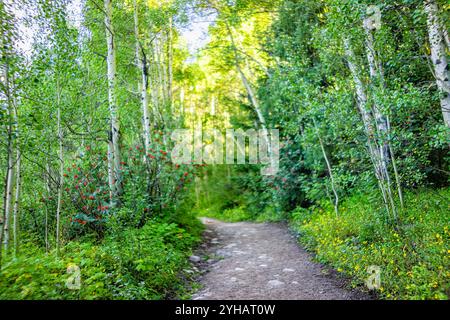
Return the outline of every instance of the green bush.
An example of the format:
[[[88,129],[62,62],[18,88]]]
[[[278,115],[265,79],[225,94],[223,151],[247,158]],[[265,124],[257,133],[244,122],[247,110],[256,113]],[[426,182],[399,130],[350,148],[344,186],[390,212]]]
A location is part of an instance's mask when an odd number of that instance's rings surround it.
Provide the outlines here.
[[[183,293],[184,284],[179,275],[187,265],[187,257],[191,254],[191,249],[199,240],[198,235],[192,235],[182,228],[175,224],[157,220],[151,220],[141,229],[128,228],[107,236],[99,246],[89,242],[72,241],[62,248],[60,255],[56,258],[55,252],[46,253],[34,245],[23,247],[21,253],[15,258],[9,257],[3,266],[0,276],[0,299],[160,299]],[[79,267],[81,274],[81,286],[79,290],[71,290],[65,285],[71,275],[66,271],[71,264]]]
[[[448,223],[450,219],[449,203],[450,189],[443,189],[439,191],[422,190],[406,194],[406,207],[398,227],[394,228],[384,222],[382,210],[364,194],[355,195],[344,202],[340,210],[340,215],[336,216],[332,208],[325,210],[318,208],[310,210],[298,209],[292,212],[291,221],[293,228],[299,232],[301,241],[306,247],[314,252],[318,261],[329,264],[337,270],[353,278],[353,285],[362,285],[368,277],[367,266],[374,265],[381,267],[381,286],[378,291],[380,297],[387,299],[448,299],[450,292],[450,229]]]
[[[42,250],[32,245],[22,248],[22,253],[15,258],[12,258],[4,263],[0,276],[0,299],[81,299],[108,298],[107,290],[105,288],[105,283],[107,279],[104,266],[100,263],[98,258],[101,254],[98,247],[87,243],[72,242],[62,249],[60,256],[56,258],[55,252],[46,253]],[[66,283],[72,274],[67,272],[67,268],[72,265],[79,266],[81,273],[82,285],[80,290],[71,290],[67,288]]]

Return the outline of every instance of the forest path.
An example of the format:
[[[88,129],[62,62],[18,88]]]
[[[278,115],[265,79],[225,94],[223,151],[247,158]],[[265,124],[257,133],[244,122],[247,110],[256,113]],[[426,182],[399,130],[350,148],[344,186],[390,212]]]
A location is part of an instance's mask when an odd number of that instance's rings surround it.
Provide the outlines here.
[[[252,223],[248,222],[228,223],[208,218],[200,218],[206,227],[205,234],[205,242],[202,246],[199,255],[208,256],[209,260],[205,263],[196,261],[198,257],[190,257],[200,265],[204,272],[199,280],[203,288],[192,296],[192,300],[223,300],[240,299],[273,300],[277,299],[284,300],[310,299],[341,300],[367,299],[368,296],[358,291],[345,289],[345,282],[331,275],[329,271],[320,265],[311,261],[310,255],[303,249],[299,247],[295,238],[284,225],[272,223]]]

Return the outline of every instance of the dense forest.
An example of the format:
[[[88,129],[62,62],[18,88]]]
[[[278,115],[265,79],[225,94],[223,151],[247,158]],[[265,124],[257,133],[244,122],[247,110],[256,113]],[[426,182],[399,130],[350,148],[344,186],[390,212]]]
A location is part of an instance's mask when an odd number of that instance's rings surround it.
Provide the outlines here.
[[[381,287],[371,288],[379,299],[448,299],[450,295],[450,143],[449,20],[450,6],[446,0],[16,0],[0,0],[0,281],[0,299],[190,299],[196,278],[191,271],[189,258],[201,242],[203,226],[198,217],[211,217],[226,221],[288,222],[300,244],[314,255],[314,259],[348,278],[354,287],[364,287],[370,265],[382,269]],[[217,129],[218,136],[203,135],[204,143],[224,139],[226,129],[259,130],[270,148],[276,141],[267,137],[270,130],[279,133],[278,170],[269,175],[261,173],[267,163],[250,160],[239,164],[224,164],[223,159],[206,159],[206,148],[200,147],[200,160],[181,163],[176,159],[174,133],[181,128],[195,141],[196,127],[204,131]],[[203,40],[198,38],[200,24],[208,31]]]

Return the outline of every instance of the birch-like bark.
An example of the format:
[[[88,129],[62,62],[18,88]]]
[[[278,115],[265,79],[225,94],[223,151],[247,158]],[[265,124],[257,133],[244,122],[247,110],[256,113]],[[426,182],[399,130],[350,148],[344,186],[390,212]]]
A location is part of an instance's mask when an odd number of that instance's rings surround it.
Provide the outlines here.
[[[57,255],[59,255],[60,249],[60,221],[62,202],[62,194],[64,179],[63,174],[64,169],[63,138],[63,133],[61,121],[61,108],[58,106],[57,115],[58,138],[59,144],[59,150],[58,154],[59,160],[59,167],[58,192],[57,200],[56,223],[56,249]],[[58,94],[58,105],[59,103],[59,92]]]
[[[165,101],[165,96],[164,75],[164,71],[162,65],[162,58],[161,53],[162,49],[161,48],[162,44],[161,35],[158,35],[160,36],[155,38],[155,54],[156,60],[157,76],[159,99],[160,100],[163,107],[164,109]]]
[[[424,0],[424,6],[425,12],[427,15],[427,22],[430,46],[432,64],[434,68],[434,74],[438,90],[441,96],[440,101],[444,122],[447,127],[450,127],[450,86],[449,77],[450,73],[448,63],[448,59],[446,51],[446,44],[448,47],[448,32],[444,33],[445,27],[441,23],[438,14],[438,6],[435,0]]]
[[[5,178],[4,207],[1,232],[0,233],[0,246],[4,246],[5,252],[7,252],[9,245],[10,230],[9,229],[11,214],[12,198],[14,175],[14,166],[13,131],[14,111],[14,107],[11,95],[9,73],[9,66],[5,65],[5,76],[4,80],[5,86],[5,93],[7,100],[7,118],[9,122],[7,132],[7,166]],[[0,257],[2,253],[0,249]]]
[[[158,69],[155,60],[156,62],[154,44],[152,41],[149,46],[149,51],[151,55],[151,61],[154,62],[150,65],[149,70],[150,74],[149,75],[149,83],[152,101],[152,103],[154,110],[154,114],[158,114],[159,112],[159,96],[157,82]]]
[[[375,100],[373,103],[373,113],[375,117],[375,121],[379,137],[377,143],[379,150],[381,170],[380,171],[386,183],[385,188],[392,210],[395,219],[397,220],[397,211],[393,197],[391,187],[391,179],[388,167],[390,160],[392,160],[389,156],[391,150],[392,158],[394,155],[393,150],[389,140],[390,138],[390,125],[388,119]],[[381,63],[377,60],[377,55],[375,50],[373,34],[374,26],[366,20],[364,22],[364,27],[366,35],[366,51],[369,67],[371,81],[374,89],[379,88],[384,88],[384,77]],[[395,169],[395,176],[397,183],[397,188],[402,208],[403,206],[403,199],[400,184],[399,177],[395,163],[395,158],[392,162]]]
[[[377,103],[373,103],[373,112],[378,133],[380,136],[380,144],[379,142],[380,150],[380,154],[384,172],[387,171],[387,167],[389,159],[389,155],[388,152],[389,148],[386,141],[388,134],[388,129],[386,117],[380,109]],[[370,76],[375,88],[375,86],[382,81],[381,68],[376,58],[376,53],[374,47],[374,43],[372,31],[368,25],[365,25],[366,37],[366,52],[369,66]]]
[[[159,127],[158,122],[159,120],[162,126],[163,122],[164,124],[164,119],[161,111],[161,107],[164,104],[162,91],[162,79],[160,63],[159,55],[158,42],[158,37],[156,34],[150,46],[151,57],[152,59],[152,67],[150,80],[151,80],[150,84],[152,93],[153,104],[154,108],[154,114],[158,116],[158,119],[155,118],[155,127]]]
[[[369,151],[369,155],[373,165],[375,173],[387,212],[390,212],[387,192],[385,187],[384,178],[383,167],[380,154],[375,141],[375,134],[372,122],[372,116],[367,109],[367,105],[368,101],[366,92],[358,71],[355,61],[356,61],[354,52],[348,39],[344,37],[344,47],[348,65],[355,85],[357,100],[357,106],[362,118],[365,133],[367,137],[367,144]]]
[[[5,225],[8,218],[8,210],[7,204],[8,186],[8,182],[10,178],[10,172],[9,167],[10,163],[8,159],[7,163],[7,167],[5,179],[5,186],[4,195],[3,202],[4,200],[3,213],[1,218],[0,216],[0,270],[2,265],[2,260],[3,252],[2,254],[3,244],[3,240],[5,232],[6,229],[7,231],[7,227],[5,230]]]
[[[185,102],[184,104],[185,98],[185,90],[183,86],[180,90],[180,112],[181,118],[184,118],[185,110]]]
[[[171,113],[173,112],[172,108],[173,108],[173,59],[173,20],[172,15],[169,19],[169,25],[168,46],[168,98],[169,100]]]
[[[46,252],[48,252],[50,248],[49,239],[49,223],[48,225],[49,219],[49,212],[47,205],[45,205],[45,222],[44,220],[45,228],[44,232],[45,242]],[[46,185],[47,194],[48,198],[51,195],[50,180],[49,176],[50,172],[49,160],[47,158],[46,165],[46,175],[45,173]],[[48,154],[50,154],[49,147],[47,153]]]
[[[13,191],[14,171],[14,160],[12,134],[12,118],[10,118],[10,124],[8,128],[8,145],[7,149],[8,151],[7,171],[6,175],[5,196],[4,201],[3,236],[3,244],[5,252],[7,252],[9,245],[10,231],[9,229],[11,217],[12,195]],[[11,111],[7,112],[10,113]]]
[[[390,121],[389,116],[384,116],[376,102],[374,102],[373,107],[378,133],[381,134],[381,141],[379,144],[379,152],[381,159],[381,166],[380,170],[384,177],[387,181],[388,185],[386,189],[391,201],[394,212],[395,208],[391,194],[390,187],[390,177],[388,169],[388,165],[389,159],[392,164],[397,187],[397,190],[402,210],[404,206],[403,197],[401,186],[400,178],[396,164],[396,161],[394,151],[390,141]],[[379,84],[383,89],[385,86],[382,64],[377,61],[374,46],[373,36],[371,26],[371,24],[365,23],[364,25],[366,33],[366,49],[371,79],[374,85]]]
[[[164,27],[163,32],[161,32],[160,54],[160,64],[162,76],[162,89],[164,100],[165,109],[167,109],[167,107],[169,103],[168,82],[169,82],[168,77],[168,72],[167,63],[166,59],[168,58],[166,48],[168,35],[167,32],[166,27]]]
[[[446,43],[447,50],[450,50],[450,40],[449,33],[444,24],[442,22],[441,24],[441,28],[443,29],[441,29],[444,39],[445,45]]]
[[[61,91],[59,75],[57,75],[56,84],[56,92],[57,114],[57,126],[58,144],[59,148],[58,152],[59,168],[58,180],[57,189],[57,199],[56,222],[56,252],[58,256],[60,252],[60,221],[62,201],[62,194],[64,179],[63,175],[64,165],[63,142],[63,136],[61,108]]]
[[[401,207],[402,211],[404,209],[404,205],[403,192],[402,192],[400,176],[397,167],[395,154],[391,143],[389,143],[389,151],[391,156],[391,160],[395,178],[396,180],[397,190],[400,202]],[[391,131],[391,126],[389,116],[387,118],[388,130],[390,134]]]
[[[149,82],[148,77],[149,69],[148,71],[147,59],[143,49],[140,41],[139,30],[139,23],[137,2],[138,1],[134,0],[134,24],[136,47],[136,54],[137,64],[139,69],[141,73],[141,84],[140,82],[139,87],[141,94],[142,109],[143,123],[143,130],[145,153],[149,155],[150,147],[150,125],[149,104],[149,100],[147,91]]]
[[[196,201],[196,205],[199,206],[200,204],[200,188],[201,178],[197,176],[195,178],[195,191]]]
[[[119,198],[122,194],[122,180],[120,168],[121,156],[119,141],[120,130],[118,112],[116,92],[116,59],[115,36],[112,20],[112,15],[113,13],[111,0],[104,0],[105,12],[106,37],[107,41],[107,57],[108,91],[111,131],[112,149],[110,153],[112,158],[113,166],[112,170],[114,174],[113,185],[110,185],[111,191],[112,189],[114,201],[119,201]]]
[[[19,128],[18,124],[17,111],[15,111],[14,115],[15,119],[16,135],[16,171],[15,176],[16,180],[15,191],[15,195],[13,211],[13,228],[14,250],[14,256],[16,256],[18,252],[19,234],[19,214],[20,202],[21,180],[21,153],[18,141],[19,133]]]
[[[357,105],[359,110],[362,117],[363,122],[365,131],[369,139],[373,139],[375,135],[374,130],[372,123],[372,118],[367,108],[367,96],[365,92],[364,86],[358,74],[358,71],[355,62],[355,56],[352,48],[351,48],[349,40],[346,37],[344,40],[345,53],[350,71],[352,75],[353,81],[355,85],[357,100]]]
[[[112,129],[110,129],[108,133],[108,158],[108,182],[110,189],[109,187],[110,206],[113,207],[114,205],[114,196],[116,193],[115,187],[114,170],[114,149],[112,139]]]
[[[373,108],[378,132],[381,136],[381,140],[379,143],[379,153],[381,157],[381,171],[388,184],[386,190],[390,199],[394,214],[396,216],[395,207],[390,186],[391,185],[390,176],[388,169],[388,162],[392,163],[400,204],[402,209],[404,208],[404,204],[400,178],[396,163],[395,154],[390,140],[391,138],[391,129],[390,120],[388,115],[384,115],[377,103],[373,102]],[[372,82],[374,86],[379,85],[380,89],[385,87],[383,69],[381,63],[377,60],[373,36],[374,25],[368,20],[364,20],[364,27],[366,34],[366,49],[369,66],[370,76]]]
[[[259,103],[253,90],[250,84],[241,67],[240,63],[240,59],[234,38],[231,29],[227,23],[227,28],[232,45],[232,49],[234,54],[236,68],[241,78],[241,80],[245,88],[248,95],[250,101],[254,108],[261,126],[266,130],[266,122],[264,117],[260,109]]]
[[[263,137],[268,148],[269,152],[269,157],[271,164],[271,168],[275,168],[278,166],[274,163],[275,161],[274,156],[272,153],[272,149],[270,141],[265,118],[260,108],[259,102],[246,76],[241,67],[240,63],[240,59],[235,41],[230,27],[227,22],[227,28],[232,45],[232,49],[234,54],[236,68],[241,78],[241,80],[245,88],[250,101],[253,106],[258,118],[261,127],[263,131]]]
[[[210,113],[213,117],[216,113],[216,99],[214,93],[211,98],[210,109]]]
[[[331,165],[327,154],[325,149],[324,144],[319,132],[315,119],[313,118],[314,125],[317,137],[318,138],[321,149],[327,168],[329,176],[331,181],[331,185],[334,196],[334,207],[336,215],[337,217],[339,214],[339,197],[337,192],[336,185]]]

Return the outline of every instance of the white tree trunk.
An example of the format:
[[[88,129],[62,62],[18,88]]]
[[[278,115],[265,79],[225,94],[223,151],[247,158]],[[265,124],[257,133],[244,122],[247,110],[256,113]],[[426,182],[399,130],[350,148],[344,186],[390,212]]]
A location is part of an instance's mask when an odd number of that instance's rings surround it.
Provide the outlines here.
[[[134,24],[136,47],[136,57],[138,68],[140,69],[142,81],[139,87],[141,94],[142,106],[143,126],[143,130],[145,153],[148,154],[150,150],[150,125],[149,104],[149,100],[147,91],[149,82],[148,75],[149,69],[148,71],[147,61],[146,57],[143,51],[142,45],[140,44],[139,27],[139,23],[137,2],[138,1],[134,0]]]
[[[19,134],[19,128],[17,115],[17,111],[15,111],[14,115],[16,126],[15,124],[16,130],[16,168],[15,179],[16,177],[15,195],[13,211],[13,227],[14,249],[14,255],[16,256],[18,252],[19,228],[18,229],[19,223],[19,212],[20,202],[21,180],[21,153],[18,140]]]
[[[369,151],[369,155],[373,165],[375,173],[387,212],[390,212],[388,201],[388,197],[385,184],[384,170],[380,154],[380,150],[377,146],[375,139],[375,132],[372,123],[372,116],[367,109],[367,105],[368,101],[366,92],[358,71],[354,52],[348,39],[344,37],[344,48],[347,61],[355,86],[357,98],[357,105],[363,121],[364,128],[367,138],[367,144]]]
[[[380,136],[379,139],[379,151],[381,158],[382,171],[387,184],[386,189],[388,194],[395,219],[397,219],[397,212],[392,195],[391,186],[391,178],[388,169],[389,162],[391,163],[394,170],[398,194],[401,206],[403,209],[403,197],[400,183],[400,179],[396,165],[395,156],[390,140],[390,123],[389,116],[385,115],[376,102],[374,102],[373,107],[377,129]],[[373,32],[374,28],[370,24],[364,23],[366,34],[366,49],[371,79],[373,87],[385,88],[385,85],[382,64],[377,59],[374,45]]]
[[[162,43],[161,34],[154,39],[155,44],[154,48],[155,50],[157,73],[157,85],[159,97],[159,99],[164,109],[165,103],[165,98],[164,73],[164,69],[162,66],[163,62],[162,61],[162,54],[161,56],[162,48]]]
[[[168,58],[166,49],[168,34],[165,26],[162,33],[161,31],[160,55],[160,64],[162,76],[162,89],[164,100],[165,108],[166,110],[169,103],[168,81],[169,83],[168,74],[168,65],[166,59]]]
[[[331,164],[328,157],[325,149],[324,144],[319,132],[315,119],[313,118],[316,134],[318,138],[321,149],[324,159],[325,160],[328,172],[331,182],[331,186],[333,191],[334,197],[334,207],[336,215],[336,217],[339,213],[339,197],[337,191]]]
[[[63,133],[61,121],[61,110],[62,109],[58,108],[57,113],[57,124],[58,130],[59,150],[58,154],[59,162],[59,167],[58,192],[57,200],[56,223],[56,249],[58,256],[60,249],[60,220],[62,204],[62,194],[64,179],[64,170],[63,137]],[[59,103],[59,92],[58,94],[58,105]]]
[[[45,204],[45,231],[44,229],[45,242],[46,252],[48,252],[50,248],[49,239],[49,223],[48,225],[49,219],[48,220],[49,215],[48,208]],[[50,160],[46,159],[46,171],[45,175],[47,195],[49,197],[51,196],[50,179],[49,177],[50,173],[50,168],[49,161]],[[50,154],[49,149],[48,147],[47,155],[48,154]]]
[[[250,101],[253,106],[259,121],[261,128],[263,131],[263,137],[269,152],[269,157],[272,170],[278,167],[275,163],[274,155],[272,153],[272,149],[270,141],[265,118],[260,108],[259,102],[255,94],[251,85],[241,67],[240,62],[238,51],[230,26],[227,23],[227,28],[232,45],[233,53],[234,51],[235,65],[237,70],[241,78],[241,80],[245,88]]]
[[[213,116],[215,116],[216,112],[216,99],[214,93],[211,98],[210,109],[210,114]]]
[[[9,122],[7,133],[7,165],[5,181],[4,205],[4,209],[2,223],[2,227],[0,231],[0,245],[4,245],[5,252],[7,252],[9,245],[10,230],[9,230],[12,206],[12,199],[14,175],[14,167],[15,163],[14,159],[13,138],[14,106],[12,100],[9,79],[9,68],[7,64],[5,67],[5,93],[7,100],[7,118]],[[0,256],[2,254],[0,249]]]
[[[111,129],[108,133],[108,158],[108,179],[109,187],[110,206],[113,207],[114,203],[114,196],[116,193],[115,187],[114,170],[114,149],[112,139],[112,131]]]
[[[380,143],[379,142],[380,154],[384,171],[386,171],[389,159],[389,148],[387,144],[386,140],[388,136],[388,127],[386,117],[380,109],[377,103],[373,103],[373,112],[375,119],[376,126],[378,131]],[[374,87],[382,82],[381,66],[377,62],[372,31],[368,26],[365,26],[366,36],[366,52],[369,65],[370,77],[374,86]]]
[[[373,102],[373,113],[375,117],[376,126],[379,134],[380,135],[378,145],[379,152],[381,163],[380,171],[387,183],[386,191],[390,201],[395,218],[397,216],[390,186],[391,184],[391,180],[388,168],[389,163],[392,163],[397,187],[397,191],[402,209],[404,207],[403,196],[401,187],[400,178],[397,168],[394,151],[390,141],[390,123],[389,116],[384,114],[376,102]],[[366,35],[366,52],[369,65],[370,77],[374,88],[377,87],[384,88],[385,86],[382,64],[377,60],[373,36],[374,25],[365,21],[364,23]]]
[[[440,102],[444,120],[447,127],[450,127],[450,86],[449,77],[450,73],[448,65],[448,59],[446,51],[446,41],[448,47],[448,32],[443,33],[445,26],[441,25],[438,13],[438,6],[435,0],[424,0],[424,8],[427,15],[427,22],[431,54],[431,58],[434,69],[434,75],[438,89],[441,95]]]
[[[9,128],[8,139],[8,155],[6,181],[5,192],[4,209],[3,244],[6,253],[9,246],[10,230],[9,229],[11,216],[12,202],[12,198],[14,179],[14,160],[12,134],[12,123]],[[12,119],[9,120],[12,122]]]
[[[158,81],[157,82],[158,74],[158,68],[156,62],[155,64],[156,59],[155,54],[155,47],[153,43],[149,45],[150,55],[151,53],[151,59],[153,62],[149,67],[149,85],[150,89],[153,108],[153,113],[155,117],[156,114],[160,115],[159,112],[159,90],[157,85]],[[154,120],[156,123],[156,118]]]
[[[375,134],[374,129],[372,123],[372,118],[370,113],[367,109],[367,101],[368,101],[364,86],[359,76],[357,68],[355,62],[355,56],[352,48],[351,48],[349,40],[346,37],[344,40],[345,53],[350,71],[354,82],[355,86],[357,101],[357,105],[361,115],[363,121],[365,132],[369,139],[374,138]]]
[[[441,24],[442,32],[446,46],[447,46],[447,50],[450,50],[450,39],[448,31],[446,28],[447,27],[443,24]]]
[[[113,185],[109,185],[113,193],[114,200],[118,201],[118,197],[122,194],[122,188],[121,186],[122,180],[120,168],[121,156],[119,141],[120,130],[118,112],[116,92],[116,58],[115,37],[112,20],[112,0],[105,0],[104,3],[106,16],[105,17],[107,47],[108,51],[107,55],[108,93],[111,127],[112,153],[112,160],[114,165],[112,169],[114,174]]]
[[[169,26],[168,47],[168,95],[169,101],[171,108],[171,113],[173,112],[172,107],[173,109],[173,20],[172,15],[169,19]]]

